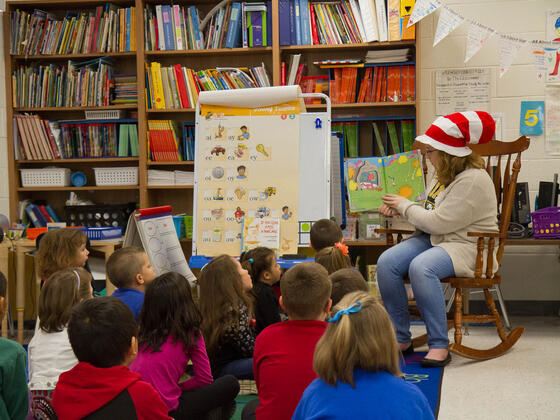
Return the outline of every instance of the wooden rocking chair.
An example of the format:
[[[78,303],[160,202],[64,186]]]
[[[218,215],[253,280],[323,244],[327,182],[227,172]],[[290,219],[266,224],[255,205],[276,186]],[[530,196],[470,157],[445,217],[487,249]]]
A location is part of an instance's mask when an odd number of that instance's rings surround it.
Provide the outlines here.
[[[529,148],[530,141],[528,137],[523,136],[513,142],[492,141],[485,144],[475,144],[469,146],[474,152],[487,159],[486,170],[493,180],[498,204],[499,226],[499,232],[469,232],[468,236],[477,238],[477,254],[475,264],[475,274],[473,278],[463,278],[451,277],[440,280],[444,283],[448,283],[454,290],[455,314],[448,313],[448,327],[455,327],[454,342],[449,345],[449,351],[471,359],[483,360],[501,356],[513,346],[524,332],[524,327],[517,327],[507,334],[502,325],[502,321],[490,292],[493,287],[496,291],[499,299],[502,304],[501,293],[499,289],[501,278],[500,273],[493,274],[493,258],[486,258],[487,263],[484,270],[484,253],[491,256],[497,244],[497,257],[498,267],[501,263],[515,194],[517,180],[521,165],[521,153]],[[462,325],[464,321],[483,322],[493,322],[496,327],[501,343],[489,349],[480,350],[469,347],[462,344]],[[482,288],[486,303],[491,315],[477,315],[463,314],[463,289]],[[403,235],[414,233],[406,230],[386,229],[378,229],[377,232],[386,234],[388,246],[402,241]],[[427,343],[428,336],[425,334],[412,340],[415,348]],[[425,144],[415,141],[412,149],[420,149],[425,157]],[[424,159],[424,173],[427,173],[426,159]],[[502,164],[502,158],[507,159],[504,168]]]

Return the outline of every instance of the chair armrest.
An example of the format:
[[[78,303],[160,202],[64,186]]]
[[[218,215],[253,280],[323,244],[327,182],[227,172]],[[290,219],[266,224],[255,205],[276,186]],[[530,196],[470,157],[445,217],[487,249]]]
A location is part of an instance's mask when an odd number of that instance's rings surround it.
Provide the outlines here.
[[[467,236],[470,237],[474,237],[485,238],[483,237],[492,238],[500,238],[505,239],[507,234],[503,234],[499,232],[467,232]]]

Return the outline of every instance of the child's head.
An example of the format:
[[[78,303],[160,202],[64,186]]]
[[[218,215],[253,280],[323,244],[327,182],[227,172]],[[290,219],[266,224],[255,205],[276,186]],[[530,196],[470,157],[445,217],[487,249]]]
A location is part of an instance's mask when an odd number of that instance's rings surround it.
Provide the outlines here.
[[[237,171],[239,176],[243,176],[245,175],[246,167],[243,165],[241,165],[237,167]]]
[[[341,269],[351,267],[349,259],[340,249],[334,246],[328,246],[318,251],[315,257],[315,262],[320,264],[326,268],[329,274],[331,274]]]
[[[65,268],[80,267],[84,266],[87,261],[89,252],[86,248],[87,237],[84,232],[78,229],[68,228],[54,229],[47,231],[39,242],[39,248],[37,253],[39,274],[42,279],[46,279],[55,272]]]
[[[153,352],[158,351],[170,334],[174,338],[174,342],[183,342],[186,352],[190,347],[192,339],[198,337],[202,318],[197,306],[193,302],[190,285],[184,276],[175,272],[168,272],[157,277],[146,288],[145,296],[140,316],[140,326],[138,339],[140,347],[145,346]]]
[[[317,263],[308,262],[306,263],[300,263],[289,269],[282,277],[280,283],[281,293],[280,304],[286,311],[291,320],[309,320],[324,319],[324,314],[328,313],[331,303],[330,299],[331,289],[331,284],[326,269]]]
[[[209,355],[217,351],[219,340],[227,327],[239,321],[240,306],[244,305],[250,308],[250,302],[246,293],[252,288],[252,281],[248,273],[239,262],[228,255],[221,255],[209,262],[201,271],[199,281],[199,307],[203,318],[202,329]]]
[[[7,280],[4,274],[0,271],[0,320],[1,322],[5,314],[6,308],[6,303],[5,303],[7,291]]]
[[[69,321],[72,309],[75,305],[81,301],[92,297],[91,276],[85,269],[81,268],[75,269],[68,268],[58,271],[50,276],[44,285],[40,293],[38,310],[39,326],[42,330],[48,333],[59,332],[63,330],[67,325]]]
[[[329,385],[336,385],[338,380],[344,383],[348,383],[354,386],[353,370],[360,369],[370,372],[386,371],[396,376],[400,376],[399,359],[399,352],[394,331],[393,325],[388,314],[380,301],[369,293],[358,291],[346,295],[332,311],[333,316],[330,320],[325,333],[316,345],[313,366],[318,375]]]
[[[281,269],[277,262],[275,251],[265,247],[258,247],[243,253],[240,257],[240,262],[243,268],[247,270],[253,281],[253,284],[258,281],[271,285],[277,283],[280,279],[281,273]]]
[[[333,306],[337,305],[342,298],[349,293],[357,291],[363,291],[368,292],[368,287],[366,281],[358,270],[351,268],[345,268],[336,271],[329,276],[332,284],[331,298]]]
[[[132,288],[144,291],[147,285],[152,282],[155,277],[155,272],[150,263],[148,256],[142,248],[136,247],[126,247],[118,250],[113,253],[108,260],[106,268],[108,278],[113,285],[118,288]]]
[[[240,127],[240,129],[243,133],[247,132],[247,127],[244,125]]]
[[[72,312],[68,326],[68,335],[71,346],[79,362],[87,362],[98,368],[105,368],[122,365],[128,366],[134,359],[137,353],[137,324],[131,311],[120,299],[113,297],[98,297],[98,298],[86,300],[75,306]]]
[[[312,224],[310,231],[310,241],[312,248],[316,250],[317,252],[328,246],[332,246],[336,243],[342,241],[342,232],[339,226],[333,221],[329,219],[321,219]]]

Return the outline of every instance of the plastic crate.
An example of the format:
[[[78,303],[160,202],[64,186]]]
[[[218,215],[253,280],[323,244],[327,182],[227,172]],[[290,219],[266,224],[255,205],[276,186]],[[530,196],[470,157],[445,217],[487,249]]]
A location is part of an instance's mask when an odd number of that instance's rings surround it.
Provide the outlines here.
[[[126,227],[129,218],[136,208],[136,203],[130,203],[126,204],[100,205],[72,206],[65,206],[66,222],[68,226],[103,227]]]
[[[173,220],[175,228],[178,238],[183,238],[185,237],[184,224],[184,220],[183,216],[173,216]]]
[[[90,240],[99,240],[120,239],[123,235],[123,227],[87,227],[82,229],[86,235]]]
[[[50,187],[48,186],[57,187],[61,187],[70,186],[71,180],[71,170],[67,168],[37,168],[35,169],[20,169],[21,175],[21,181],[22,187],[34,187],[41,186]]]
[[[533,235],[535,238],[546,239],[560,238],[560,207],[548,207],[531,213],[533,230]]]
[[[108,167],[104,168],[94,168],[95,176],[95,181],[97,186],[112,185],[138,185],[138,167]]]
[[[185,234],[185,238],[190,239],[192,239],[193,231],[193,216],[191,215],[187,215],[183,216],[184,220]]]
[[[85,110],[85,117],[87,120],[104,119],[120,119],[124,117],[124,110]]]

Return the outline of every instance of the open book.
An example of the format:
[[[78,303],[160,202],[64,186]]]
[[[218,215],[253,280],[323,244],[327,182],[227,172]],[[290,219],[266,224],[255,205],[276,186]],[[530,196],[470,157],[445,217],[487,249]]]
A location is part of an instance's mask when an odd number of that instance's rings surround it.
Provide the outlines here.
[[[345,175],[349,202],[350,212],[359,212],[378,209],[383,203],[381,197],[386,194],[398,194],[412,201],[420,201],[425,200],[425,190],[424,179],[421,161],[421,153],[417,150],[383,157],[350,158],[345,163]]]

